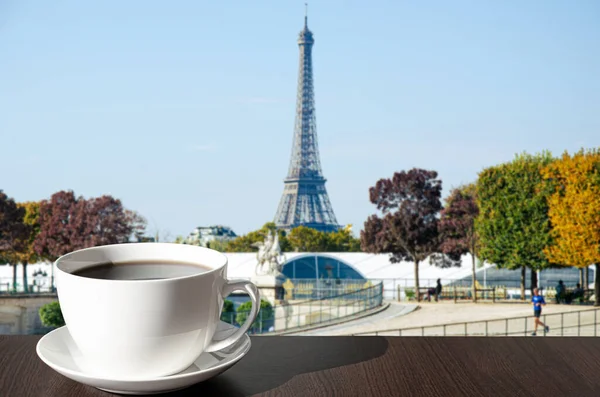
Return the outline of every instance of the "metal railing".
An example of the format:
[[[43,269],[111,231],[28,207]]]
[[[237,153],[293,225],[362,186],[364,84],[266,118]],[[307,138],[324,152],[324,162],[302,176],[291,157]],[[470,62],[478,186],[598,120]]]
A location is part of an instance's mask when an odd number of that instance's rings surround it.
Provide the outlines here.
[[[377,278],[370,281],[381,281],[384,286],[384,299],[402,301],[414,299],[415,294],[414,279],[404,278]],[[505,279],[507,280],[495,279],[491,282],[483,283],[479,280],[480,289],[495,290],[496,300],[521,300],[521,291],[520,286],[513,286],[515,280]],[[459,292],[461,299],[471,300],[472,288],[472,282],[470,278],[453,279],[447,278],[441,278],[442,290],[442,298],[451,299],[454,288]],[[548,298],[554,298],[556,282],[552,281],[551,283],[539,282],[538,286],[542,295]],[[419,280],[420,288],[435,288],[438,279],[423,278]],[[492,292],[488,292],[482,295],[477,295],[480,300],[492,299]],[[530,298],[530,284],[527,280],[525,287],[525,299]]]
[[[254,334],[289,331],[332,322],[337,320],[351,317],[380,306],[383,302],[382,283],[374,283],[373,285],[352,291],[334,295],[327,295],[325,290],[321,292],[322,298],[290,302],[286,300],[280,300],[271,308],[262,308],[249,333]],[[238,321],[246,318],[249,311],[223,312],[220,320],[239,326]]]
[[[18,278],[16,284],[13,283],[12,277],[0,277],[0,294],[21,294],[25,293],[30,294],[46,294],[50,292],[54,292],[55,288],[53,287],[52,278],[49,276],[37,277],[33,277],[28,280],[28,289],[26,293],[25,290],[22,278]]]
[[[360,288],[368,280],[362,279],[335,279],[323,278],[321,279],[293,279],[295,293],[297,298],[312,299],[318,299],[317,293],[311,293],[311,289],[315,291],[332,291],[339,294],[353,288]],[[369,280],[373,282],[381,282],[383,286],[383,297],[387,300],[410,300],[414,293],[414,278],[374,278]],[[481,288],[486,289],[496,288],[496,298],[502,300],[521,300],[520,287],[514,286],[514,280],[510,279],[503,280],[498,278],[494,278],[486,283],[479,281]],[[448,299],[454,286],[459,291],[465,291],[459,295],[465,299],[470,299],[472,282],[470,278],[440,278],[443,286],[442,297]],[[56,291],[52,286],[52,276],[31,276],[28,281],[29,287],[28,294],[45,293]],[[23,281],[20,274],[15,286],[12,277],[0,277],[0,294],[24,294]],[[554,288],[557,283],[552,280],[541,280],[539,286],[543,295],[551,299],[554,295]],[[437,279],[429,278],[420,278],[420,288],[435,287]],[[492,294],[488,293],[477,297],[484,300],[492,298]],[[526,283],[526,300],[529,296],[530,292],[529,279]]]
[[[314,292],[321,298],[289,301],[284,299],[276,301],[275,306],[261,307],[257,318],[249,331],[250,334],[266,334],[272,332],[292,331],[321,324],[326,324],[338,320],[352,317],[381,306],[383,302],[382,283],[375,283],[368,286],[339,294],[331,294],[332,290],[330,288]],[[225,312],[221,314],[221,320],[237,326],[247,318],[250,310],[238,310],[231,312]],[[44,334],[55,328],[51,327],[38,327],[29,332],[35,334]]]
[[[354,290],[362,289],[369,279],[341,279],[322,278],[318,279],[289,279],[293,283],[294,299],[315,299],[320,298],[319,294],[323,294],[323,296],[340,294]],[[50,275],[45,276],[33,276],[28,279],[28,293],[43,293],[52,292],[52,285],[54,281]],[[25,293],[22,277],[19,275],[15,285],[12,277],[0,277],[0,293],[7,293],[16,294]],[[245,279],[251,280],[247,276]],[[374,281],[379,282],[379,280]]]
[[[534,321],[532,316],[521,316],[509,318],[468,322],[462,322],[406,328],[381,330],[351,334],[355,336],[474,336],[528,336],[534,331]],[[541,319],[544,324],[550,327],[550,333],[545,333],[542,326],[538,327],[537,334],[541,336],[599,336],[600,332],[600,308],[594,308],[577,311],[547,314],[543,314]]]

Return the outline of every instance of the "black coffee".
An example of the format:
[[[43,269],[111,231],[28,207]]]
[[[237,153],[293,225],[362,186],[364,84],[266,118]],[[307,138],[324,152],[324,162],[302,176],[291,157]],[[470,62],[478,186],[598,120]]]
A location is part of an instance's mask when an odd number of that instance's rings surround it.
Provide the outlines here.
[[[212,269],[196,264],[171,261],[132,261],[126,262],[104,263],[85,268],[72,273],[78,276],[89,278],[112,280],[148,280],[174,278],[201,274]]]

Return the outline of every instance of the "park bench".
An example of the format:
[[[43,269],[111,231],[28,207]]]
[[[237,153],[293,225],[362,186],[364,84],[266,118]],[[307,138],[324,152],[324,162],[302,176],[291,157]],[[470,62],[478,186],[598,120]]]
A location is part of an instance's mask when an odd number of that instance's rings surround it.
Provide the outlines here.
[[[573,295],[575,288],[566,288],[565,291],[560,298],[561,303],[570,304],[576,302],[580,304],[587,303],[594,294],[594,289],[583,289],[583,294],[574,298]],[[550,295],[549,297],[555,298],[555,293]]]
[[[451,290],[451,297],[455,303],[459,300],[472,300],[472,287],[461,287],[453,286]],[[495,304],[496,296],[496,287],[490,288],[476,288],[476,292],[479,297],[479,293],[492,292],[492,300]]]
[[[448,291],[448,294],[450,298],[454,300],[455,304],[458,300],[470,300],[471,298],[471,287],[467,287],[461,286],[462,287],[452,286],[452,289]]]
[[[423,300],[425,299],[430,288],[436,288],[434,287],[419,287],[419,301]],[[439,297],[434,294],[435,300],[437,301]]]
[[[443,288],[441,293],[436,297],[436,301],[443,299],[449,299],[454,300],[455,304],[459,300],[472,300],[472,287],[454,286],[447,286]],[[476,288],[476,292],[480,297],[479,293],[491,293],[493,302],[495,303],[497,296],[496,286],[491,288]],[[419,301],[423,301],[426,297],[429,289],[434,287],[418,287],[419,295]],[[417,298],[414,288],[406,288],[405,292],[407,300],[412,300]],[[503,292],[505,299],[506,297],[506,290],[504,287]],[[398,296],[400,296],[400,287],[398,287]]]
[[[496,288],[494,287],[490,288],[477,288],[476,290],[476,294],[488,292],[491,292],[492,294],[492,302],[495,303],[496,297]]]
[[[576,301],[580,304],[587,303],[594,294],[594,289],[584,289],[583,291],[583,295],[576,297],[572,299],[572,302],[576,302]],[[571,293],[573,293],[574,289],[569,291],[569,289],[567,290]]]

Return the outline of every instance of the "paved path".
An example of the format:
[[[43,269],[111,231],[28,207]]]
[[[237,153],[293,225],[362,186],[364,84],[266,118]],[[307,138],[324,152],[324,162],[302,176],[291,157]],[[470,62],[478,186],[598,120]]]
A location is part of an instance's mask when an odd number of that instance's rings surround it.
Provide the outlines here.
[[[348,334],[347,330],[353,329],[357,327],[363,327],[371,325],[384,324],[395,318],[406,315],[417,309],[417,304],[402,304],[392,301],[387,309],[373,315],[344,323],[301,332],[286,334],[289,335],[309,335],[313,336],[320,335],[344,335]]]
[[[504,319],[523,316],[532,317],[532,309],[531,304],[525,303],[448,303],[444,302],[434,303],[421,303],[418,310],[414,310],[416,305],[408,305],[395,302],[391,302],[390,308],[375,315],[346,323],[309,331],[296,333],[299,335],[344,335],[393,329],[401,329],[414,327],[431,326],[453,323],[471,322],[500,319],[495,326],[497,332],[504,332],[506,325]],[[549,304],[543,310],[543,314],[548,315],[554,313],[567,313],[563,320],[563,326],[576,325],[578,320],[577,312],[581,310],[590,310],[591,306]],[[516,332],[513,330],[523,330],[526,323],[529,328],[533,321],[514,321],[509,322],[509,332]],[[469,329],[469,334],[475,334],[485,332],[485,325],[481,324]],[[560,316],[552,317],[551,328],[557,328],[560,323]],[[453,332],[457,334],[464,332],[464,326],[458,327]],[[585,322],[594,320],[585,318]],[[436,333],[441,331],[442,327],[439,327]]]

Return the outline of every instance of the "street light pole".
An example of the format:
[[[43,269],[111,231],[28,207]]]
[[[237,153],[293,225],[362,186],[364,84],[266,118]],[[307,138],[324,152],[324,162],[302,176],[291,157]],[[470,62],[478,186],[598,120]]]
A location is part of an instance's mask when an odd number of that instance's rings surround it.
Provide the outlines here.
[[[50,262],[51,270],[51,279],[50,288],[50,292],[55,292],[54,283],[54,262]]]
[[[487,267],[485,263],[483,264],[484,268],[484,281],[483,279],[484,283],[484,289],[488,288],[487,287],[487,282],[486,273]]]

